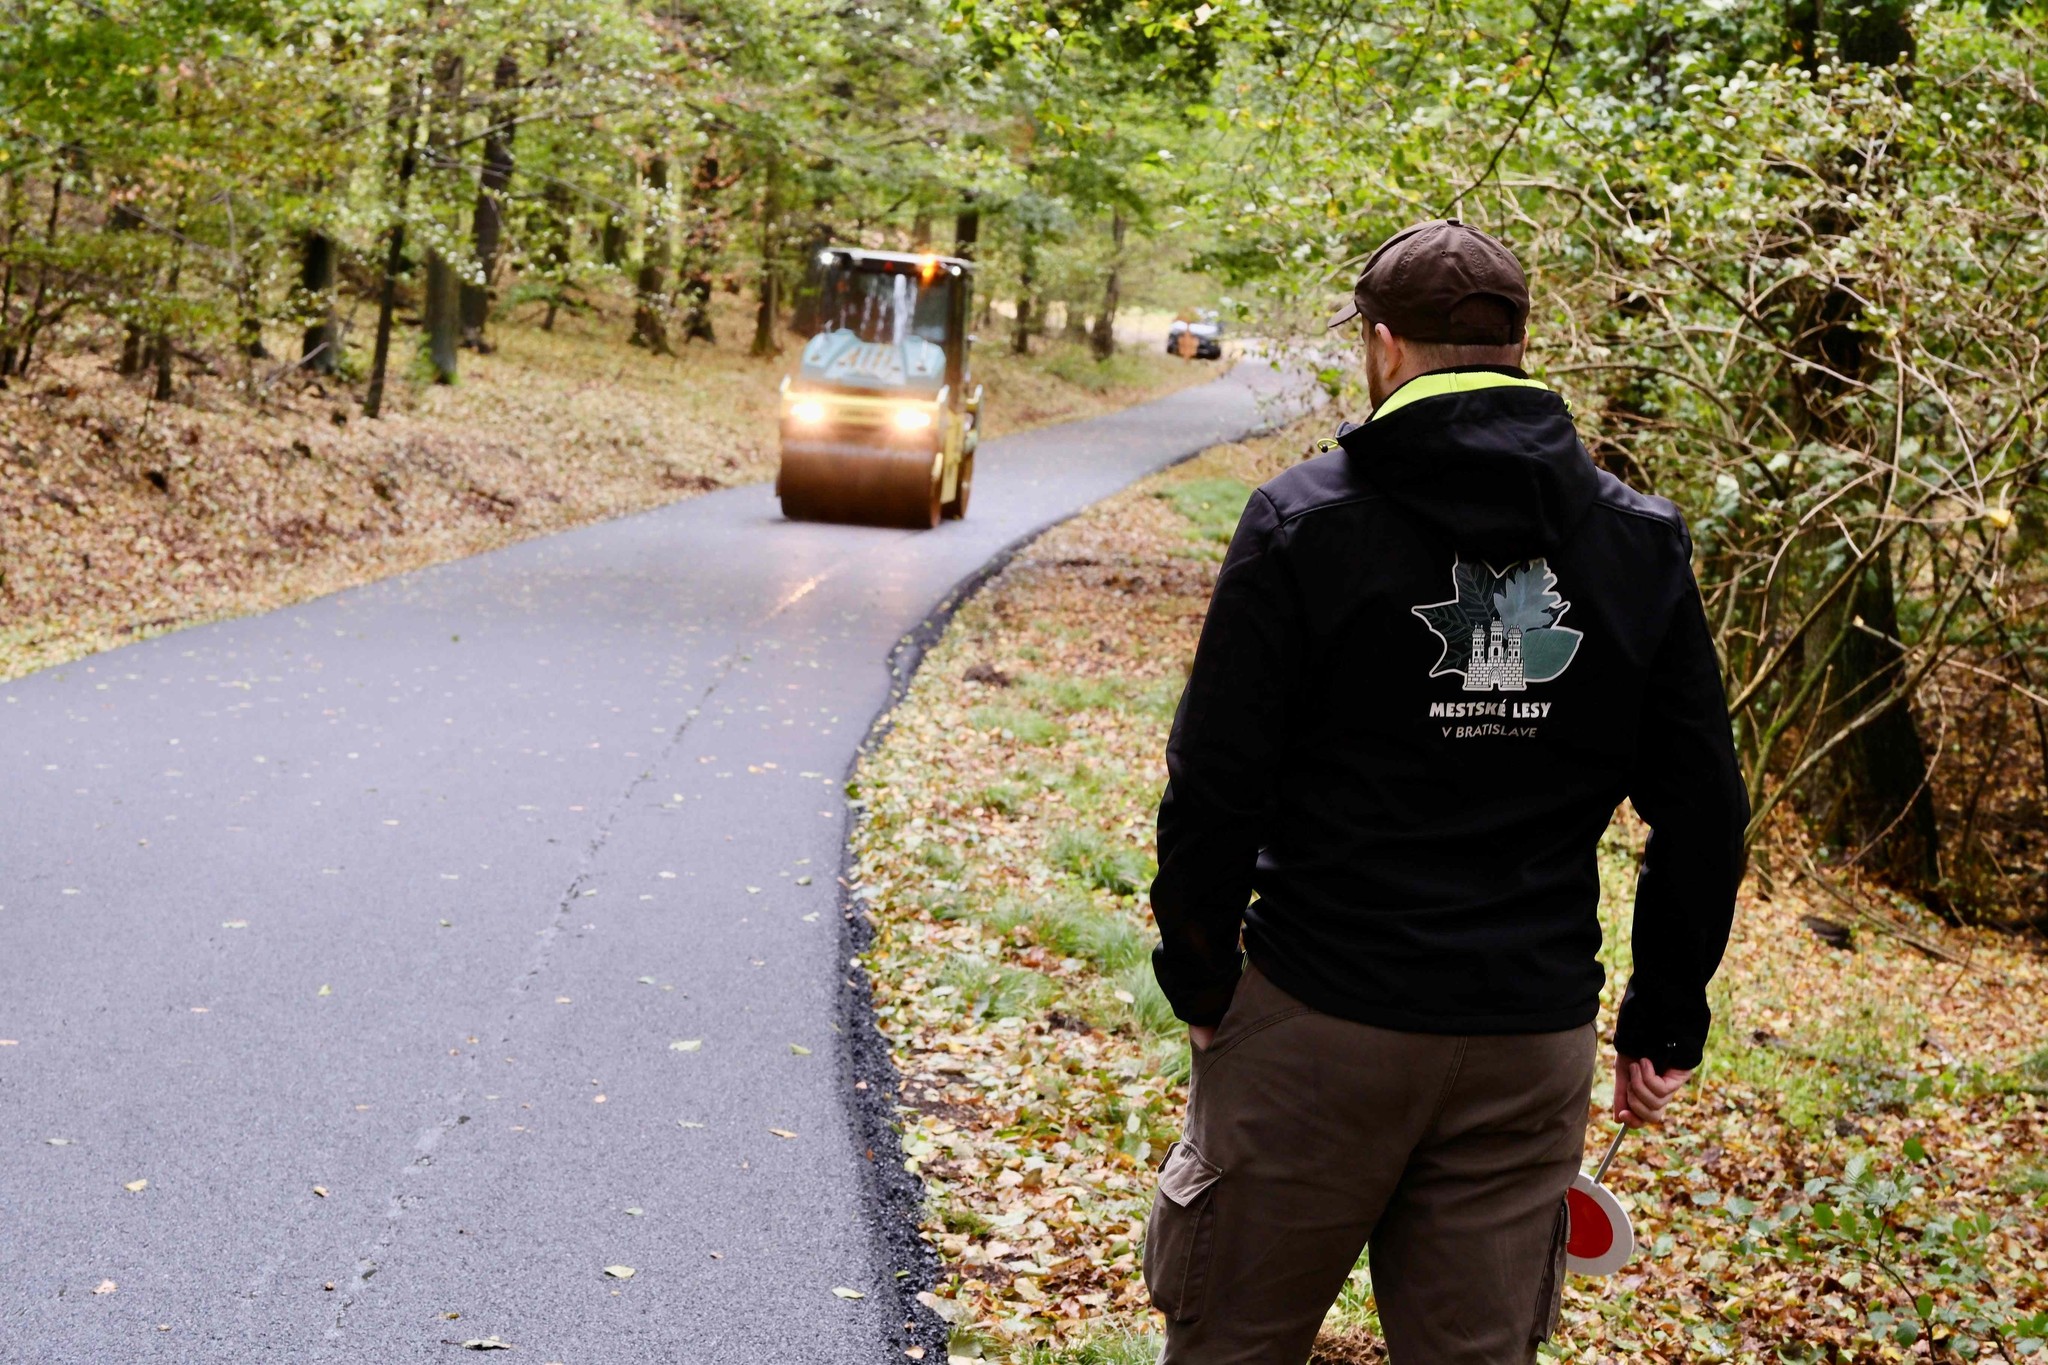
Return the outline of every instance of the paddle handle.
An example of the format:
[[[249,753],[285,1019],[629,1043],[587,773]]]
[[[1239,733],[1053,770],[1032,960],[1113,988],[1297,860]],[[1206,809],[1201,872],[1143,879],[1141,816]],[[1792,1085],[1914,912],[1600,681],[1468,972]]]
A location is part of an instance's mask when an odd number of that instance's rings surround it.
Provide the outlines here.
[[[1593,1183],[1598,1184],[1602,1181],[1628,1131],[1624,1125],[1616,1133],[1592,1177]]]

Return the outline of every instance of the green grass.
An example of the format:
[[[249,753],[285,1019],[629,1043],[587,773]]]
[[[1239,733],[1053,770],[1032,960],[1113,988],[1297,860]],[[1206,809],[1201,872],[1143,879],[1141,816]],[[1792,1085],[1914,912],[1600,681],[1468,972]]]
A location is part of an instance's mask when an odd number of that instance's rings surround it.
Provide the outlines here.
[[[1103,678],[1089,679],[1028,675],[1018,680],[1019,689],[1034,701],[1057,713],[1068,714],[1091,709],[1121,709],[1128,690],[1120,680]]]
[[[1001,705],[986,705],[973,708],[969,713],[969,722],[978,729],[1007,735],[1026,745],[1041,747],[1056,743],[1065,737],[1065,728],[1055,721],[1027,708]]]
[[[974,1018],[1032,1018],[1043,1014],[1057,995],[1057,986],[1041,973],[1022,968],[992,965],[987,959],[958,954],[949,960],[939,974],[939,984],[955,988],[955,1001]]]
[[[1042,356],[1039,363],[1045,371],[1074,386],[1097,394],[1135,387],[1148,383],[1152,376],[1152,367],[1143,359],[1122,350],[1103,360],[1096,360],[1086,347],[1055,342]]]
[[[985,808],[1007,817],[1016,817],[1026,809],[1029,794],[1015,782],[999,782],[985,786],[977,796],[978,803]]]
[[[1160,490],[1156,495],[1165,501],[1190,524],[1189,536],[1199,541],[1221,545],[1228,543],[1252,492],[1250,487],[1238,480],[1225,477],[1215,477],[1177,482]]]
[[[1048,860],[1056,867],[1088,887],[1121,897],[1136,895],[1148,885],[1155,871],[1152,861],[1137,849],[1115,843],[1099,831],[1070,829],[1056,832],[1048,849]]]
[[[1153,1332],[1114,1331],[1086,1341],[1061,1347],[1030,1345],[1018,1359],[1024,1365],[1155,1365],[1163,1347],[1163,1337]]]
[[[1034,912],[1029,923],[1036,941],[1062,956],[1083,960],[1102,973],[1115,974],[1146,960],[1149,953],[1149,936],[1127,917],[1077,901],[1057,902]]]

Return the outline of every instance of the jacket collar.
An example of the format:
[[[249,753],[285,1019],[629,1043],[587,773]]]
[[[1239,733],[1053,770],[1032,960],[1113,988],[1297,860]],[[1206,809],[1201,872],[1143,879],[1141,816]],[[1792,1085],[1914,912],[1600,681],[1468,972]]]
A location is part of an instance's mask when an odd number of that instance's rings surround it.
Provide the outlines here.
[[[1503,387],[1528,388],[1547,391],[1549,386],[1513,368],[1488,366],[1439,370],[1426,373],[1407,381],[1374,410],[1369,421],[1380,419],[1411,403],[1429,398]]]

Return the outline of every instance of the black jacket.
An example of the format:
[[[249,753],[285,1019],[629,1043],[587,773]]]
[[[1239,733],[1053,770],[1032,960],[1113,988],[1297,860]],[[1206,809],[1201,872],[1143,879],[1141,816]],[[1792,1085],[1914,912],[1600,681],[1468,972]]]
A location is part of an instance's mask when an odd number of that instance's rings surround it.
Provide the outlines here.
[[[1428,1033],[1505,1034],[1570,1029],[1595,1019],[1602,982],[1595,845],[1624,797],[1653,828],[1636,891],[1632,979],[1621,1009],[1616,1048],[1668,1067],[1697,1065],[1710,1023],[1705,989],[1723,954],[1742,868],[1747,805],[1684,521],[1670,502],[1637,493],[1591,464],[1559,396],[1531,385],[1417,398],[1341,435],[1340,448],[1291,468],[1253,494],[1230,545],[1171,734],[1152,902],[1163,940],[1153,956],[1159,982],[1181,1019],[1211,1025],[1223,1015],[1241,970],[1239,944],[1279,988],[1323,1012],[1387,1028]],[[1424,377],[1416,391],[1488,379]]]

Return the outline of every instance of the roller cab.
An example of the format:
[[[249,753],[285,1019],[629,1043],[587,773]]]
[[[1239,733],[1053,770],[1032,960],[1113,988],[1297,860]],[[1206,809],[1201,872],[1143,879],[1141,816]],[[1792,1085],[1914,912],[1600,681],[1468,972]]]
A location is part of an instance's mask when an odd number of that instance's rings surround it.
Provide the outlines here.
[[[954,258],[833,247],[818,252],[797,307],[797,327],[806,337],[797,374],[783,381],[780,415],[780,464],[775,488],[787,518],[927,529],[967,513],[982,396],[969,373],[971,262]]]

